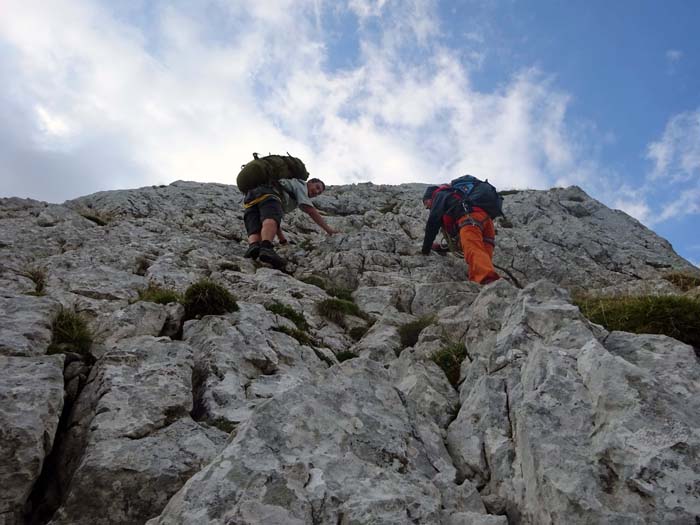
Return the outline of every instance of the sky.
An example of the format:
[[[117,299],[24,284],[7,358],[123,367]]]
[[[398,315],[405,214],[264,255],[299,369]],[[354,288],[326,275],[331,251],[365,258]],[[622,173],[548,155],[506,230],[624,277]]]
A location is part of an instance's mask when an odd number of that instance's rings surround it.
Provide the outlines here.
[[[700,112],[700,2],[693,0],[527,0],[333,0],[0,0],[0,197],[16,196],[56,202],[103,190],[132,188],[183,180],[235,184],[236,173],[255,153],[290,153],[303,159],[312,175],[334,185],[369,181],[383,185],[410,182],[440,183],[467,173],[488,179],[500,189],[544,189],[575,184],[610,207],[623,210],[670,241],[679,255],[700,264]]]

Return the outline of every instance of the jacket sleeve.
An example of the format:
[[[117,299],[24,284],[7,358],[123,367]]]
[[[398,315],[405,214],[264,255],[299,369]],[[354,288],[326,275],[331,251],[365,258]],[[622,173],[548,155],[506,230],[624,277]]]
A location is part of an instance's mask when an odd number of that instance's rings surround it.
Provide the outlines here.
[[[428,220],[426,224],[424,239],[422,249],[422,254],[427,254],[431,251],[432,244],[436,237],[441,227],[442,216],[444,212],[444,205],[445,195],[438,194],[434,200]]]

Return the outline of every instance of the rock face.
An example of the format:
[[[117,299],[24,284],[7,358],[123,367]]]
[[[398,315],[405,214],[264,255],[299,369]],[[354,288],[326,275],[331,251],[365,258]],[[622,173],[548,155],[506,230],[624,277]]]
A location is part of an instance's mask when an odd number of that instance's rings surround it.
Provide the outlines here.
[[[3,488],[0,498],[0,523],[19,523],[24,506],[40,474],[45,457],[51,452],[63,404],[63,356],[21,357],[10,357],[0,356],[0,443],[0,484]]]
[[[700,366],[696,349],[667,337],[606,331],[583,317],[567,292],[584,284],[607,295],[634,294],[679,295],[683,292],[662,277],[670,271],[698,273],[664,241],[625,214],[608,209],[577,188],[515,192],[505,197],[506,218],[499,219],[495,265],[505,279],[484,287],[466,281],[466,263],[455,255],[419,254],[426,214],[419,203],[424,185],[380,186],[364,184],[331,188],[315,202],[339,234],[328,238],[300,211],[285,217],[283,226],[290,243],[277,249],[289,262],[286,274],[242,257],[246,247],[239,192],[229,185],[177,182],[167,186],[95,194],[58,205],[13,198],[0,201],[0,524],[40,524],[365,524],[578,524],[697,523],[700,518]],[[149,284],[180,292],[204,277],[228,289],[238,300],[238,311],[187,319],[182,305],[147,302],[142,294]],[[82,316],[93,336],[89,356],[52,354],[53,321],[62,307]],[[448,347],[466,352],[454,387],[431,357]],[[329,313],[334,296],[350,296],[359,310]]]

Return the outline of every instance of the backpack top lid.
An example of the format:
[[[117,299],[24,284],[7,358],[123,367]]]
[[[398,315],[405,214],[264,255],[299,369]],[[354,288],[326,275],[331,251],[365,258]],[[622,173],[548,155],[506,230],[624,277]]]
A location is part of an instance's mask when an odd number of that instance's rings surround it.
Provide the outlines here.
[[[436,185],[431,185],[426,188],[426,189],[423,195],[422,200],[423,201],[425,201],[433,198],[433,193],[440,187]]]

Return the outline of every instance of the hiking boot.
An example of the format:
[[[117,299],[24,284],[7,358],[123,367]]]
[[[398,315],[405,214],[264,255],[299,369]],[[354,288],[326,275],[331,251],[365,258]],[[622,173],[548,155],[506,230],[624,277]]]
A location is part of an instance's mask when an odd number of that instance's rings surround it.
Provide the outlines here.
[[[260,250],[260,242],[255,242],[251,244],[250,244],[244,255],[245,258],[250,258],[254,260],[258,258]]]
[[[260,247],[259,253],[259,257],[260,261],[271,265],[274,269],[279,269],[283,268],[286,264],[286,260],[277,254],[270,243],[264,241]]]

